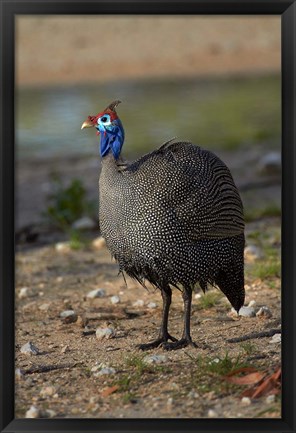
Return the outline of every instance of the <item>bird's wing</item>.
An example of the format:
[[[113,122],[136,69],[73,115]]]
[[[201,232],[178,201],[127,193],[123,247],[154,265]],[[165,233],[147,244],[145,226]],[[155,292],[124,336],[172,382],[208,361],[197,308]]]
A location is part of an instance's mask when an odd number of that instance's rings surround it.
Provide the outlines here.
[[[205,238],[218,238],[234,236],[243,233],[244,229],[243,209],[240,197],[230,172],[226,165],[214,154],[190,143],[182,142],[175,143],[165,143],[158,149],[144,156],[128,166],[125,170],[126,174],[132,176],[135,182],[140,184],[144,194],[150,196],[148,201],[152,206],[155,201],[161,202],[163,207],[171,217],[176,219],[180,227],[187,232],[187,237],[193,241]]]

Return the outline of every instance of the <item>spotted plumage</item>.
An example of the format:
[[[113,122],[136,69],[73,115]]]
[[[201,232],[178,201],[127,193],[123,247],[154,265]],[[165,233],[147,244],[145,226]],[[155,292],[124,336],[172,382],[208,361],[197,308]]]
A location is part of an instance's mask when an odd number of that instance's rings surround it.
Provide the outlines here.
[[[124,138],[123,127],[116,114],[104,128],[100,119],[104,119],[111,109],[114,114],[119,101],[116,101],[96,116],[90,116],[83,126],[95,126],[101,134],[101,142],[102,168],[99,183],[100,205],[99,215],[101,231],[109,249],[119,265],[120,271],[124,272],[144,285],[146,279],[161,291],[164,304],[162,322],[159,337],[153,342],[141,345],[141,349],[149,349],[162,344],[165,349],[175,349],[192,343],[190,332],[190,314],[192,291],[197,284],[205,291],[208,283],[218,286],[237,311],[244,304],[244,265],[243,261],[244,241],[244,224],[242,202],[229,170],[223,162],[213,153],[187,142],[167,142],[154,151],[131,163],[123,163],[120,159],[120,152]],[[184,326],[182,338],[178,341],[168,333],[167,327],[172,287],[178,287],[182,292],[184,303]]]

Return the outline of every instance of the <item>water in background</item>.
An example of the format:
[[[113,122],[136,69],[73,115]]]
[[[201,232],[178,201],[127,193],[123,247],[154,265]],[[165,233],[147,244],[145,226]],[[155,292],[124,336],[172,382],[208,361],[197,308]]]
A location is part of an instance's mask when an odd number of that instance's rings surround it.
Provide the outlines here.
[[[175,79],[140,81],[123,81],[100,84],[53,88],[18,88],[16,99],[16,130],[17,158],[21,160],[40,158],[94,155],[98,150],[98,139],[93,129],[81,130],[81,125],[88,115],[96,114],[117,98],[124,102],[117,109],[124,126],[126,134],[126,141],[123,153],[128,157],[134,156],[155,148],[163,142],[175,136],[182,140],[188,140],[209,148],[218,148],[235,149],[241,145],[264,142],[272,143],[275,138],[279,145],[281,119],[280,112],[280,75],[269,76],[205,79]]]

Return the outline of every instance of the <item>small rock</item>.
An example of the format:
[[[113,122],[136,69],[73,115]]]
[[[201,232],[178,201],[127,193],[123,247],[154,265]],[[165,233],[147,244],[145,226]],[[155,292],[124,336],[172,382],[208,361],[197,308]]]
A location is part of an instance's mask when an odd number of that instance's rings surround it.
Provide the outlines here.
[[[272,317],[272,314],[270,310],[267,306],[263,306],[257,311],[256,315],[257,317],[261,317],[268,318]]]
[[[42,304],[37,308],[42,311],[47,311],[49,309],[50,305],[49,303],[43,303],[45,304]]]
[[[97,249],[101,249],[105,247],[106,246],[106,242],[104,238],[100,236],[98,237],[97,238],[93,240],[92,245],[93,247]]]
[[[255,300],[251,300],[248,305],[248,307],[254,307],[252,306],[256,305],[256,301]],[[247,289],[246,286],[245,288]]]
[[[87,293],[87,298],[92,298],[90,299],[97,298],[102,298],[106,296],[106,292],[105,289],[99,288],[97,289],[95,289]]]
[[[59,353],[63,354],[70,351],[69,348],[69,347],[70,346],[66,345],[61,349],[61,352]]]
[[[29,342],[25,344],[20,348],[21,353],[23,353],[27,355],[37,355],[41,352],[40,351],[32,342]]]
[[[252,307],[242,306],[238,313],[240,315],[238,316],[247,317],[255,317],[255,309]],[[234,308],[233,310],[235,311]]]
[[[149,364],[157,364],[164,363],[168,361],[168,357],[165,355],[159,355],[153,354],[155,355],[148,355],[143,358],[143,362]]]
[[[52,396],[56,393],[56,389],[52,386],[45,386],[47,387],[43,387],[40,391],[40,396],[43,397],[48,397]]]
[[[43,413],[42,411],[42,417],[45,418],[52,418],[56,416],[56,412],[55,411],[50,409],[46,409]]]
[[[66,310],[60,313],[61,320],[62,318],[63,323],[69,324],[70,323],[76,322],[78,317],[74,310]]]
[[[263,254],[261,249],[258,247],[254,245],[249,245],[245,247],[244,252],[244,256],[245,260],[249,262],[253,262],[259,259],[263,258]]]
[[[241,404],[244,406],[249,406],[251,403],[251,399],[248,397],[243,397],[241,400]]]
[[[84,319],[79,315],[78,315],[76,323],[76,325],[80,327],[84,327]]]
[[[202,295],[200,293],[196,293],[194,296],[194,299],[200,299]]]
[[[71,248],[69,242],[60,242],[55,244],[55,249],[59,252],[63,253],[67,253],[71,251]]]
[[[260,159],[258,166],[259,171],[264,174],[274,175],[276,174],[280,174],[281,172],[281,153],[279,152],[269,152]]]
[[[196,391],[192,390],[188,393],[188,396],[191,400],[192,398],[194,399],[199,398],[199,395]]]
[[[15,371],[15,378],[16,380],[20,380],[25,377],[24,376],[24,375],[21,369],[19,368],[18,367]]]
[[[34,292],[30,288],[26,287],[22,287],[19,292],[18,297],[21,299],[28,297],[34,296]]]
[[[172,397],[169,397],[167,401],[167,403],[169,406],[173,406],[172,405],[174,401]]]
[[[28,409],[25,415],[26,418],[36,418],[40,417],[40,413],[39,409],[38,409],[34,406],[32,405],[29,410]]]
[[[274,403],[275,401],[275,395],[270,395],[266,397],[266,402],[267,404]]]
[[[59,282],[63,282],[63,277],[62,276],[58,276],[56,279],[56,282],[61,283]]]
[[[149,309],[153,309],[157,308],[157,304],[154,302],[149,302],[147,305],[147,306]]]
[[[145,300],[139,299],[132,304],[134,307],[140,307],[144,306],[144,301]]]
[[[211,418],[217,418],[218,416],[217,412],[211,409],[208,411],[208,417]]]
[[[271,344],[281,343],[281,334],[279,333],[275,333],[277,334],[274,334],[270,341]]]
[[[96,372],[94,373],[94,377],[96,377],[104,375],[109,375],[116,374],[116,370],[114,368],[110,367],[104,367],[102,368]]]
[[[77,220],[72,224],[72,228],[75,230],[91,230],[95,228],[96,227],[96,223],[90,218],[86,216]]]
[[[100,340],[105,339],[109,339],[114,337],[115,336],[115,332],[113,328],[112,328],[106,327],[108,328],[97,328],[96,331],[96,338]]]
[[[120,300],[119,296],[115,295],[111,297],[110,300],[112,304],[117,304],[121,301]]]

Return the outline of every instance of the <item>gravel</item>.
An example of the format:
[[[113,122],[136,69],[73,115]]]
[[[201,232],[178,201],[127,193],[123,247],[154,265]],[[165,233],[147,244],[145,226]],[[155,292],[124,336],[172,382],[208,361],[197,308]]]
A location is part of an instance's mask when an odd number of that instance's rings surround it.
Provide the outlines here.
[[[97,288],[99,289],[95,289],[87,293],[86,297],[89,298],[93,299],[94,298],[102,298],[106,296],[106,290],[102,288]]]
[[[114,338],[115,334],[115,330],[112,328],[108,327],[106,328],[97,328],[96,331],[96,338],[100,340],[107,339],[109,339]]]
[[[37,355],[41,352],[40,351],[32,342],[29,342],[25,344],[20,348],[21,353],[28,355]]]
[[[112,304],[116,304],[120,303],[120,299],[119,296],[115,295],[111,297],[110,300]]]
[[[78,317],[74,310],[66,310],[62,312],[61,311],[60,316],[63,322],[67,324],[71,323],[76,322]]]

